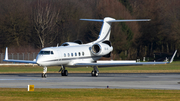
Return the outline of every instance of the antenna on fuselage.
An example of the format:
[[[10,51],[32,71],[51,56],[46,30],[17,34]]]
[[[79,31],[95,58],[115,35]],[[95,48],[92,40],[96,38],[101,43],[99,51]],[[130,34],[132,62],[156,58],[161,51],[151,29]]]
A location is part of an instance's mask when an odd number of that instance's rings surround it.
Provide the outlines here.
[[[59,45],[59,43],[57,43],[57,48]]]

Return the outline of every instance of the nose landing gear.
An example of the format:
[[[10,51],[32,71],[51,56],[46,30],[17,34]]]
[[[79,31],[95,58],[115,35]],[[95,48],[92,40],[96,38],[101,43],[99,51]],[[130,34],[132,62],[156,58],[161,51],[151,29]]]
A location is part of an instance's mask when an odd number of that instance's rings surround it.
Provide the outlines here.
[[[43,69],[42,78],[46,78],[47,76],[46,72],[47,74],[47,67],[44,67]]]
[[[46,78],[47,76],[47,74],[42,73],[42,78]]]

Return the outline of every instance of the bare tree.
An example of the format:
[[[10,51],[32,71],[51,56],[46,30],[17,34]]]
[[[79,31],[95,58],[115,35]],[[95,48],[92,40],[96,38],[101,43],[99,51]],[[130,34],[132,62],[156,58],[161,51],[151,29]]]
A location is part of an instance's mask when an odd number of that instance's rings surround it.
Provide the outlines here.
[[[18,47],[23,45],[28,44],[29,40],[29,34],[30,36],[29,27],[29,22],[30,22],[28,17],[28,13],[25,13],[28,11],[26,7],[27,7],[26,3],[21,0],[7,0],[7,1],[2,3],[1,6],[2,7],[1,12],[1,20],[0,29],[1,34],[0,37],[3,39],[0,41],[4,41],[2,43],[7,45],[5,46],[18,46]],[[24,6],[25,4],[26,6]]]
[[[57,18],[59,14],[58,15],[58,11],[54,8],[56,7],[54,6],[52,1],[50,0],[38,0],[33,8],[33,16],[34,28],[39,38],[40,42],[42,48],[45,47],[45,43],[46,45],[52,43],[55,39],[57,35],[58,34],[55,34],[53,30],[54,30],[56,23]]]

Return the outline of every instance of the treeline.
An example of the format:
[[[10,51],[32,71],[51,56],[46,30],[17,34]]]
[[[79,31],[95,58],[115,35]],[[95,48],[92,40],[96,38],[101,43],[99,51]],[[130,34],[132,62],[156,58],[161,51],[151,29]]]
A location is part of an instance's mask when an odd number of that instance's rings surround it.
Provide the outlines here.
[[[60,45],[65,42],[69,41],[73,41],[78,39],[83,41],[85,43],[96,40],[98,38],[99,32],[101,28],[102,23],[98,22],[88,22],[78,20],[81,18],[98,19],[102,19],[105,17],[112,17],[116,19],[133,19],[148,18],[152,20],[149,22],[139,22],[117,23],[112,23],[111,41],[114,47],[112,55],[114,59],[134,59],[139,58],[143,56],[153,56],[154,52],[172,52],[176,49],[179,49],[179,40],[180,36],[178,36],[180,31],[179,27],[180,15],[178,11],[180,7],[180,1],[176,0],[120,0],[4,0],[0,0],[0,51],[4,52],[5,47],[9,47],[11,52],[14,52],[14,50],[23,52],[30,51],[38,51],[44,47],[55,46],[59,43]]]

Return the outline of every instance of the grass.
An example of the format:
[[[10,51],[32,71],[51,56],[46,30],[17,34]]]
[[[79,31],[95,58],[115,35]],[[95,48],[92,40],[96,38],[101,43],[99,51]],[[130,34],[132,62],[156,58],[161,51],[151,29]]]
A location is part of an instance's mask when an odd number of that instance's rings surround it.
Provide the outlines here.
[[[78,101],[93,101],[91,100],[100,101],[108,101],[113,100],[120,101],[120,100],[124,101],[125,100],[130,101],[139,100],[137,101],[142,101],[146,100],[151,101],[158,100],[163,101],[176,100],[180,99],[180,90],[147,90],[141,89],[143,90],[133,89],[41,89],[35,88],[35,91],[31,92],[28,92],[27,89],[21,88],[0,88],[0,99],[3,101],[7,100],[10,101],[37,101],[41,100],[46,101],[53,101],[62,100],[71,101],[69,100]]]
[[[136,66],[125,66],[113,67],[109,67],[99,68],[100,73],[176,73],[180,72],[180,61],[176,61],[170,64],[160,65],[152,65]],[[43,69],[43,67],[37,66],[0,66],[0,73],[42,73]],[[69,73],[89,73],[93,70],[92,69],[91,67],[83,67],[71,68],[67,67],[66,69],[67,69]],[[53,67],[48,67],[48,73],[58,73],[58,72],[61,67],[59,66],[51,66]]]

